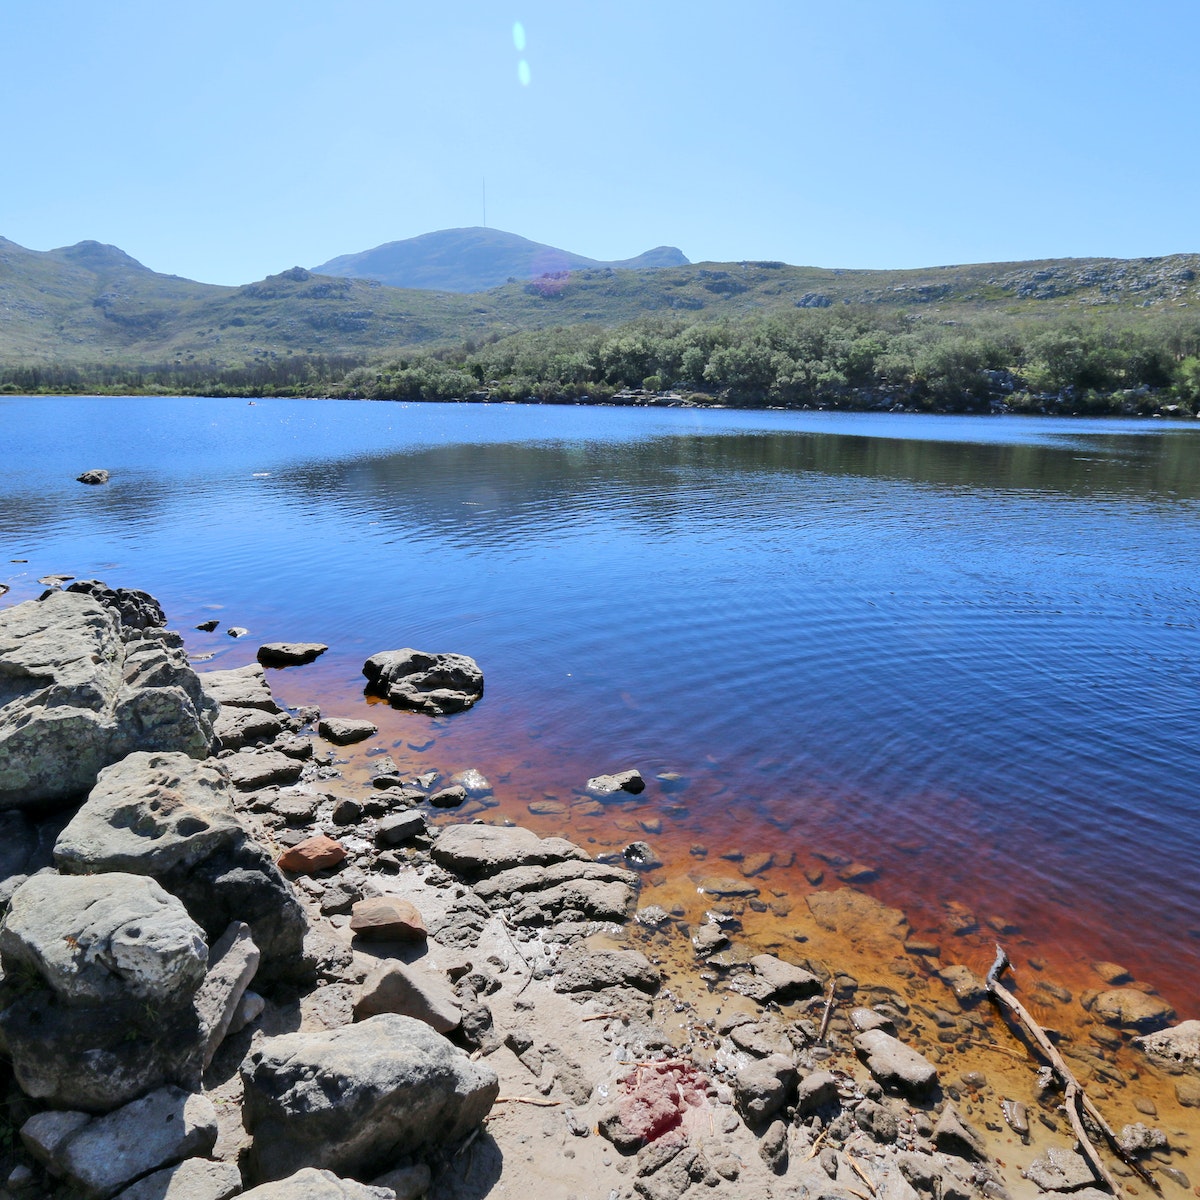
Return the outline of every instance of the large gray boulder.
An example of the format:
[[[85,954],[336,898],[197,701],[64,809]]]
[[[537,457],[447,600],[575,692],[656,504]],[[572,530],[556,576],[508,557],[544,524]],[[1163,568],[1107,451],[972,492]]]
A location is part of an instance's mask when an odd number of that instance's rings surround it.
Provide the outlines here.
[[[252,1180],[279,1180],[307,1166],[358,1176],[379,1174],[403,1156],[457,1143],[483,1120],[499,1092],[498,1078],[487,1064],[471,1061],[468,1055],[419,1020],[385,1013],[357,1024],[319,1033],[295,1033],[267,1039],[248,1055],[241,1068],[244,1091],[243,1122],[253,1138],[249,1161]]]
[[[178,900],[149,878],[111,872],[100,876],[37,875],[17,889],[0,930],[0,958],[5,973],[0,1024],[18,1082],[28,1096],[71,1107],[105,1112],[165,1083],[189,1083],[197,1077],[202,1043],[194,998],[206,971],[208,951],[203,934]]]
[[[105,1116],[80,1122],[67,1136],[48,1141],[42,1135],[44,1113],[30,1119],[22,1129],[22,1137],[33,1153],[47,1163],[51,1172],[64,1178],[83,1200],[106,1200],[140,1177],[188,1157],[209,1152],[214,1147],[218,1130],[215,1108],[205,1096],[166,1086]]]
[[[216,703],[222,706],[229,705],[237,707],[255,708],[268,713],[278,713],[280,710],[274,699],[266,679],[264,668],[258,662],[242,668],[203,672],[198,677],[205,693]]]
[[[396,1194],[391,1188],[366,1185],[351,1179],[341,1179],[330,1171],[305,1168],[285,1179],[261,1185],[241,1194],[243,1200],[395,1200]]]
[[[267,851],[250,837],[233,808],[233,793],[223,768],[210,761],[198,762],[182,754],[138,752],[103,770],[84,804],[60,834],[54,848],[55,863],[64,874],[78,875],[117,871],[153,877],[181,901],[211,942],[223,934],[232,921],[244,921],[262,957],[261,972],[264,978],[303,978],[309,968],[301,950],[307,926],[303,909]]]
[[[176,750],[203,759],[212,743],[212,720],[216,710],[203,693],[176,634],[158,629],[134,629],[123,625],[117,610],[84,593],[55,592],[0,612],[0,809],[67,801],[87,792],[101,768],[137,750]]]
[[[1150,1057],[1172,1064],[1200,1067],[1200,1020],[1184,1020],[1172,1027],[1159,1032],[1134,1038],[1134,1042]]]
[[[439,715],[461,711],[472,707],[482,696],[484,684],[483,674],[474,659],[461,654],[424,652],[409,648],[375,654],[364,663],[363,672],[368,681],[366,690],[387,699],[394,706]]]

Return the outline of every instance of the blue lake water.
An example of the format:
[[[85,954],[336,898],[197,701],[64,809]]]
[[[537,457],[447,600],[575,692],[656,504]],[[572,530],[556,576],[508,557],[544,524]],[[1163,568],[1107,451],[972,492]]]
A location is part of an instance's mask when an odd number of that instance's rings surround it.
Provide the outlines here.
[[[1200,429],[1164,422],[327,402],[12,397],[0,399],[0,575],[9,605],[39,594],[38,576],[57,571],[153,591],[181,630],[211,616],[252,630],[244,640],[188,632],[189,649],[222,667],[248,663],[262,640],[322,640],[332,648],[316,665],[272,676],[283,699],[362,711],[360,664],[371,652],[405,645],[473,654],[486,672],[487,695],[473,711],[442,723],[383,710],[397,750],[452,770],[474,765],[497,777],[505,812],[518,820],[532,797],[566,796],[590,774],[629,765],[686,776],[684,792],[649,791],[645,805],[668,805],[662,856],[686,871],[689,845],[796,853],[798,867],[853,859],[878,869],[865,890],[908,909],[916,927],[935,930],[950,900],[1012,920],[1028,943],[1064,960],[1117,959],[1152,981],[1183,1010],[1200,984],[1200,757],[1197,728],[1200,693]],[[92,489],[74,481],[86,467],[107,467],[112,482]]]

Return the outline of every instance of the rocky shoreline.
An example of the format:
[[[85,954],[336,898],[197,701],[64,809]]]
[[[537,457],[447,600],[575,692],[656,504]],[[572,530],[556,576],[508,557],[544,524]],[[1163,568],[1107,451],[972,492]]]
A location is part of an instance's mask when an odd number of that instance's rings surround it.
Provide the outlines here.
[[[752,946],[740,931],[767,902],[749,863],[734,877],[705,877],[699,914],[678,903],[655,904],[660,865],[644,840],[597,858],[576,842],[499,821],[485,766],[445,779],[433,764],[416,776],[397,767],[365,717],[280,707],[261,665],[197,673],[152,596],[88,581],[0,611],[0,967],[0,1046],[8,1063],[0,1197],[220,1200],[228,1196],[469,1198],[510,1194],[658,1200],[704,1196],[904,1200],[1108,1194],[1076,1147],[1052,1083],[992,1009],[979,976],[914,940],[901,913],[848,886],[808,894],[788,945]],[[1167,1196],[1191,1191],[1185,1162],[1200,1106],[1200,1030],[1113,964],[1097,964],[1099,988],[1080,1005],[1041,979],[1055,1037],[1101,1105],[1132,1113],[1119,1138]],[[364,670],[373,691],[418,713],[454,713],[480,700],[484,678],[470,658],[402,650],[372,656]],[[632,770],[581,781],[579,803],[605,814],[643,800],[644,780]],[[274,667],[312,661],[324,646],[272,644],[258,655]],[[369,778],[354,779],[341,755],[364,744]],[[1115,1155],[1109,1166],[1132,1196],[1145,1185]]]

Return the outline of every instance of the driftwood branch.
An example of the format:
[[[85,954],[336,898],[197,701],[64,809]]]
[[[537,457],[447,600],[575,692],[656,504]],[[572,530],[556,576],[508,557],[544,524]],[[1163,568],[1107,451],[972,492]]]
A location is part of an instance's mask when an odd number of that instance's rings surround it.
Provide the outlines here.
[[[831,976],[816,1045],[824,1045],[834,1005],[835,979]]]
[[[996,958],[986,977],[986,986],[990,995],[1019,1022],[1048,1063],[1063,1087],[1066,1113],[1081,1150],[1096,1176],[1121,1200],[1124,1194],[1116,1180],[1100,1158],[1099,1152],[1087,1131],[1082,1118],[1085,1113],[1103,1135],[1113,1152],[1157,1192],[1161,1191],[1156,1181],[1121,1148],[1113,1131],[1085,1092],[1063,1057],[1038,1023],[1016,997],[998,981],[1011,964],[1003,948],[997,945]]]

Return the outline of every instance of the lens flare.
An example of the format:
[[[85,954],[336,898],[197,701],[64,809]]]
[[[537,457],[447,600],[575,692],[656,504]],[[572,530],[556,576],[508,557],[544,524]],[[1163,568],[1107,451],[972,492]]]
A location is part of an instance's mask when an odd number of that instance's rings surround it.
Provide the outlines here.
[[[529,86],[531,77],[529,65],[527,61],[523,59],[518,64],[517,74],[519,82],[523,86]]]
[[[526,47],[526,35],[524,27],[522,23],[518,21],[513,23],[512,35],[515,48],[519,53],[523,53]]]

